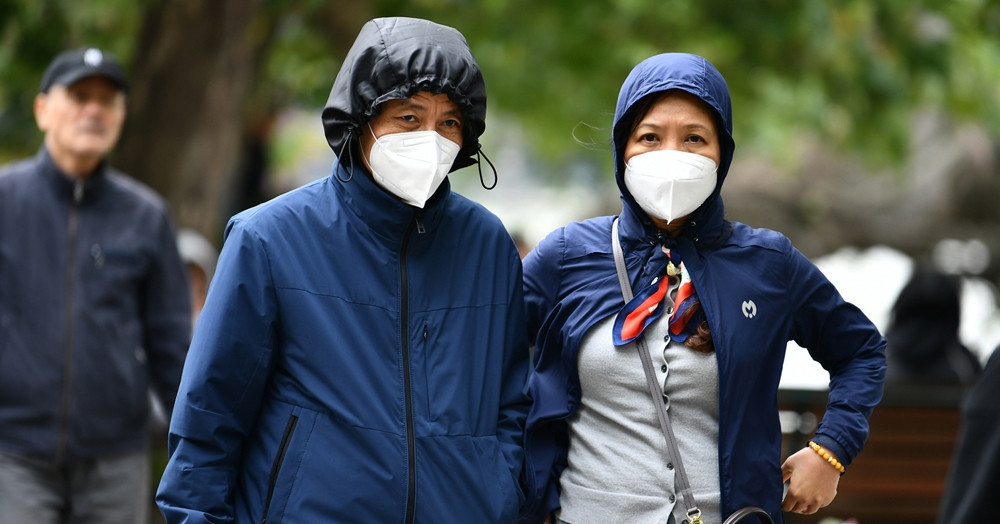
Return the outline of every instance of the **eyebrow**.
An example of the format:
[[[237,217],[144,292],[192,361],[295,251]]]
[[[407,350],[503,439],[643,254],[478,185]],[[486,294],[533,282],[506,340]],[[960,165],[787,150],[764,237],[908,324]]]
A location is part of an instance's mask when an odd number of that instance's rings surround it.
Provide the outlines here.
[[[682,126],[683,129],[688,130],[696,129],[703,130],[709,133],[716,134],[713,128],[700,123],[690,123]],[[633,132],[640,130],[642,128],[650,128],[654,130],[661,130],[664,126],[650,122],[640,122],[635,128]]]

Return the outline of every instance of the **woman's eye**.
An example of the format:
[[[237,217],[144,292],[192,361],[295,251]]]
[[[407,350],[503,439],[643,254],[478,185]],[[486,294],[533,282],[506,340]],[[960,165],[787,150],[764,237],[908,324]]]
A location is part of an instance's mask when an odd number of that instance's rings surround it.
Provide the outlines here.
[[[642,135],[638,138],[641,142],[652,143],[657,142],[658,138],[655,134],[649,133]]]
[[[416,116],[414,115],[403,115],[399,117],[399,118],[407,122],[415,122],[416,120]]]
[[[450,119],[446,121],[445,120],[444,125],[447,127],[459,127],[461,126],[461,122],[455,119]]]
[[[692,135],[688,137],[688,141],[690,142],[699,143],[703,143],[704,139],[701,137],[697,135]]]

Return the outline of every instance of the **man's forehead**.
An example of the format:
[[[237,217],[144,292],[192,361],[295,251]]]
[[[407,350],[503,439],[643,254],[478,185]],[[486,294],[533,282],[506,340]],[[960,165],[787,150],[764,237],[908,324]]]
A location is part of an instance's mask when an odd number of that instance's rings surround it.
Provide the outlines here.
[[[457,104],[449,98],[447,94],[442,93],[436,94],[421,91],[406,99],[398,99],[387,102],[397,107],[416,107],[421,108],[425,107],[430,103],[443,103],[457,108]]]

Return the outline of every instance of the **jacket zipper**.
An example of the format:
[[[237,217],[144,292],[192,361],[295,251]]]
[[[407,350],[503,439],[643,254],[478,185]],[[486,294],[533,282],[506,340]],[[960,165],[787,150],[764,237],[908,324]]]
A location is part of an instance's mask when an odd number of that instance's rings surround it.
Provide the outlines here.
[[[409,358],[408,329],[408,282],[406,266],[406,255],[409,239],[415,227],[421,234],[425,232],[421,219],[422,213],[418,212],[404,236],[400,254],[401,286],[401,346],[404,386],[404,397],[406,421],[407,449],[408,484],[405,523],[410,524],[414,523],[416,478],[415,469],[415,440],[413,426],[413,409],[411,395],[411,379]]]
[[[66,297],[66,323],[64,343],[63,370],[63,389],[62,393],[59,438],[56,451],[56,462],[60,463],[65,459],[69,437],[70,415],[72,382],[72,367],[74,319],[75,258],[78,228],[78,209],[83,199],[83,180],[77,179],[74,183],[72,201],[69,211],[68,223],[67,248]]]
[[[265,524],[267,521],[267,517],[279,473],[292,436],[298,421],[298,416],[294,415],[290,416],[282,437],[279,448],[271,469],[266,500],[264,505],[260,524]]]

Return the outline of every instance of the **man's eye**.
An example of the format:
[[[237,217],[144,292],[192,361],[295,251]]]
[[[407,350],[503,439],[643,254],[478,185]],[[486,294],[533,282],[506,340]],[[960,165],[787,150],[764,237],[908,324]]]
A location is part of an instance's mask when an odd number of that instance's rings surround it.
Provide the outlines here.
[[[444,125],[448,127],[461,127],[461,122],[455,119],[451,119],[446,121],[445,121]]]
[[[416,116],[414,115],[404,115],[400,116],[401,119],[407,122],[415,122],[416,120]]]

